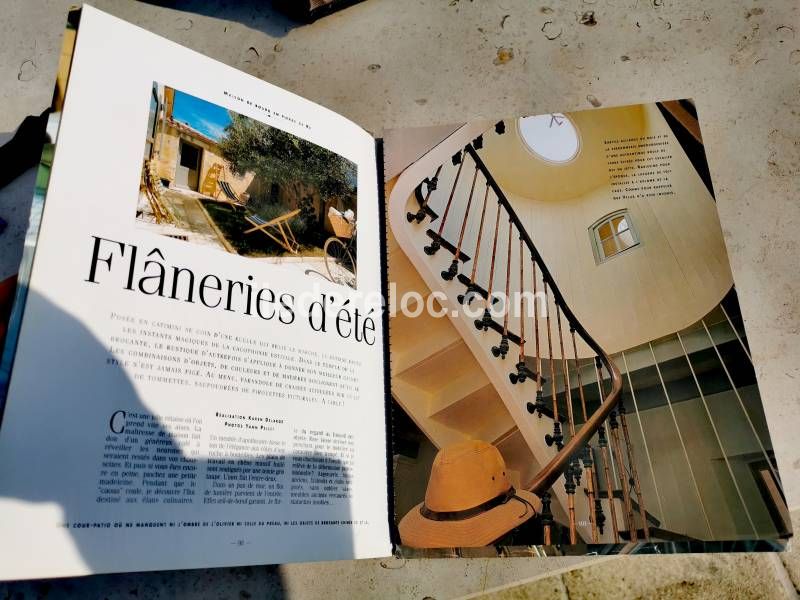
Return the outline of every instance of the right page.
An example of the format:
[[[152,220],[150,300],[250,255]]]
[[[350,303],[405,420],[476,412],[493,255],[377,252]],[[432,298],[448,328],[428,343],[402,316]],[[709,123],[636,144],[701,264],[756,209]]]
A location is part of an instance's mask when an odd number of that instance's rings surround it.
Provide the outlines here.
[[[405,556],[472,556],[607,553],[653,553],[783,549],[791,527],[716,205],[695,105],[690,99],[568,113],[558,113],[389,132],[384,141],[391,318],[391,380],[396,540]]]

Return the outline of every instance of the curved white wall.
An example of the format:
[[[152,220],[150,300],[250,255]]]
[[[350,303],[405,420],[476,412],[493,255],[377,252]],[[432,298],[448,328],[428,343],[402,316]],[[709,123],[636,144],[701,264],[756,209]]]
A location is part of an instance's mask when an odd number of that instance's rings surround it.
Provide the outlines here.
[[[644,135],[668,133],[673,161],[673,196],[613,201],[607,179],[588,193],[561,201],[541,200],[508,194],[509,199],[528,230],[569,304],[587,329],[608,353],[618,352],[682,329],[700,319],[716,306],[733,284],[731,273],[715,203],[655,105],[646,105],[644,109]],[[628,209],[642,244],[600,264],[596,264],[589,229],[600,217],[620,209]],[[601,110],[583,114],[602,118]],[[558,167],[550,167],[556,178]],[[499,180],[501,187],[506,188],[505,181]]]

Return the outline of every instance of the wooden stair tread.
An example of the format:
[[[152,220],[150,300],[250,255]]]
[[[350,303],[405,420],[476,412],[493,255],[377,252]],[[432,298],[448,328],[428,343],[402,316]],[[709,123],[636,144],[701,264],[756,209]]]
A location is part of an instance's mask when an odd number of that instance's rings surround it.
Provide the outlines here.
[[[430,393],[438,393],[447,386],[449,381],[461,371],[468,369],[480,369],[480,367],[464,341],[459,336],[457,340],[430,354],[426,359],[411,366],[400,372],[396,373],[395,377],[403,379]]]
[[[513,418],[491,383],[481,388],[443,407],[431,415],[431,419],[453,429],[467,432],[474,438],[486,440],[494,439],[515,425]]]
[[[424,334],[392,337],[392,354],[391,367],[393,376],[399,376],[424,362],[429,360],[439,353],[445,351],[454,344],[464,343],[455,328],[442,318],[437,320],[436,324],[429,324],[423,329]]]
[[[473,369],[468,369],[461,376],[453,379],[444,387],[440,390],[436,399],[431,402],[429,416],[433,417],[450,409],[472,396],[476,394],[481,394],[485,395],[488,388],[494,391],[494,387],[482,370],[477,376]]]

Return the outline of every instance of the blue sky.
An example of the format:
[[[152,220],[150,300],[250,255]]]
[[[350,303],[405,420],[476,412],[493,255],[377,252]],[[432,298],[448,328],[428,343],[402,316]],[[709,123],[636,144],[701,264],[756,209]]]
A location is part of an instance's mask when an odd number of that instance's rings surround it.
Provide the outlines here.
[[[229,124],[231,120],[227,109],[182,92],[175,89],[173,109],[173,116],[176,120],[187,124],[191,127],[214,140],[218,140],[223,136],[225,126]]]

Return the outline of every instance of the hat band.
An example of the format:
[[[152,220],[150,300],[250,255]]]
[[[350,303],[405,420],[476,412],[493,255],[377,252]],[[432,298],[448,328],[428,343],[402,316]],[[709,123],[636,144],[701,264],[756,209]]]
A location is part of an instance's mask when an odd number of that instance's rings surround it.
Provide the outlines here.
[[[515,487],[511,486],[510,489],[489,500],[474,507],[457,511],[435,511],[428,508],[424,503],[420,508],[420,513],[424,518],[435,521],[457,521],[469,519],[506,503],[516,495]]]

